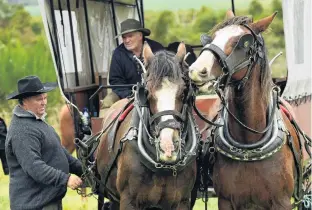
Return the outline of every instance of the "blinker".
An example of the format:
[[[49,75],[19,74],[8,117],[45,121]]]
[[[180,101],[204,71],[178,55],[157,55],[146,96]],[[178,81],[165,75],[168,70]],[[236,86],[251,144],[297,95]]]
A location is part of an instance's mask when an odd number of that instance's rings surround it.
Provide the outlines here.
[[[253,38],[252,34],[246,34],[242,36],[239,40],[233,51],[235,51],[238,46],[239,49],[243,48],[248,49],[254,42],[254,36]]]

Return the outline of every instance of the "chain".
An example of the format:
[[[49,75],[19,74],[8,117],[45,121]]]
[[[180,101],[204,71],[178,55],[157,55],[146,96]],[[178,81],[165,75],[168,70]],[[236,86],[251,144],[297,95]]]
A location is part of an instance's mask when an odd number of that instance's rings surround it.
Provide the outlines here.
[[[247,150],[238,148],[234,146],[233,145],[230,149],[231,152],[236,153],[243,154],[249,156],[249,154],[258,153],[264,152],[263,151],[263,149],[262,148],[258,148],[251,150]]]
[[[155,143],[156,151],[156,159],[158,163],[159,161],[159,160],[160,156],[159,158],[160,154],[159,155],[160,151],[160,139],[157,137],[154,142]]]
[[[88,194],[87,194],[84,192],[83,192],[82,188],[77,188],[76,190],[77,194],[83,197],[90,197],[95,193],[91,192]],[[83,179],[83,183],[85,183],[86,179],[87,173],[89,173],[87,169],[86,172],[84,172],[81,176],[82,181]]]
[[[177,167],[179,166],[183,166],[185,165],[185,161],[183,160],[180,161],[174,165],[166,165],[158,163],[155,166],[155,168],[162,169],[160,168],[164,169],[168,169],[172,170],[173,174],[173,176],[177,176]]]
[[[305,208],[307,209],[311,209],[312,207],[312,194],[307,194],[303,196],[303,200],[302,201],[304,205]]]
[[[81,190],[83,189],[81,188],[77,188],[76,190],[78,195],[80,195],[82,197],[90,197],[94,195],[94,194],[95,193],[91,192],[87,194]]]
[[[177,168],[178,167],[169,165],[165,165],[159,164],[161,165],[156,166],[156,168],[161,168],[168,169],[172,170],[172,174],[173,176],[177,176]]]

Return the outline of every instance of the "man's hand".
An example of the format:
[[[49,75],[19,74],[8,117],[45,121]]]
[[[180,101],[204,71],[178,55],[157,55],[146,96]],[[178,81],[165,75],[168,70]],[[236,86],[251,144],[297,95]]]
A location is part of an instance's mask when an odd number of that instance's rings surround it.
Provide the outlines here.
[[[68,180],[67,185],[68,187],[74,190],[78,188],[82,183],[82,181],[78,176],[71,174]]]

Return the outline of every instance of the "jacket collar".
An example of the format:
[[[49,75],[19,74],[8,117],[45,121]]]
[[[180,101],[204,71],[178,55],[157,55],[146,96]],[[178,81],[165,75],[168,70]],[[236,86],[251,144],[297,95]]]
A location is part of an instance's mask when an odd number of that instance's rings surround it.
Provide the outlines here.
[[[36,120],[40,120],[44,121],[45,119],[46,114],[47,116],[46,112],[42,117],[39,117],[32,112],[27,110],[26,110],[19,105],[16,105],[13,111],[13,114],[17,116],[17,117],[26,118],[35,118]]]

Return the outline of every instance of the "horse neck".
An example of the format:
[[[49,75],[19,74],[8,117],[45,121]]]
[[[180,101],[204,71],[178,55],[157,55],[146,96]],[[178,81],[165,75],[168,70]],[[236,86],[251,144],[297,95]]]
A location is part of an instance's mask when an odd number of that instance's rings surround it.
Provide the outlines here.
[[[257,64],[252,71],[252,75],[251,76],[244,87],[240,90],[234,87],[229,89],[228,98],[228,104],[229,110],[233,113],[235,117],[239,119],[242,123],[251,128],[258,131],[262,131],[266,127],[267,119],[268,100],[267,100],[269,92],[268,90],[264,90],[260,83],[260,68]],[[241,143],[254,143],[261,139],[264,134],[256,134],[251,132],[244,128],[229,114],[228,115],[228,126],[230,134],[235,140]]]

